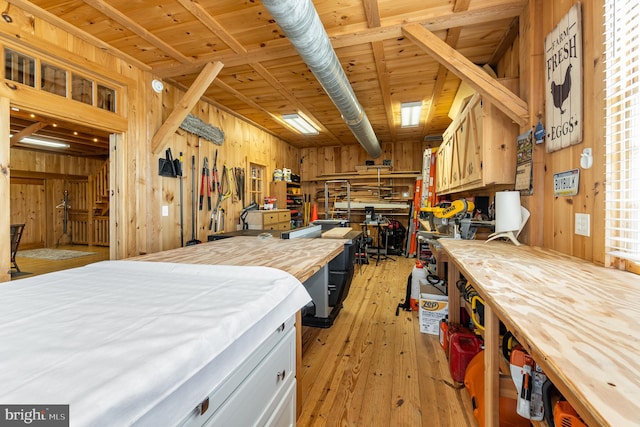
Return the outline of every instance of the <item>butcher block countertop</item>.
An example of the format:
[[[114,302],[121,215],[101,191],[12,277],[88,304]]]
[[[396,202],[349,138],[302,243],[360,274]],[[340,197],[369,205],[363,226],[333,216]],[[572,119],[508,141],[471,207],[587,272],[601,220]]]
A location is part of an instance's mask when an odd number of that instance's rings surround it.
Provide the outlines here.
[[[280,269],[289,273],[302,282],[306,280],[344,250],[344,245],[347,241],[343,239],[309,239],[303,238],[283,240],[275,237],[263,238],[256,236],[240,236],[209,242],[130,258],[130,260],[199,264],[238,265],[264,266]]]
[[[583,418],[588,425],[631,426],[640,424],[640,275],[602,267],[586,261],[550,250],[522,245],[516,247],[511,243],[440,239],[441,244],[456,268],[471,282],[493,312],[528,349],[536,361]]]

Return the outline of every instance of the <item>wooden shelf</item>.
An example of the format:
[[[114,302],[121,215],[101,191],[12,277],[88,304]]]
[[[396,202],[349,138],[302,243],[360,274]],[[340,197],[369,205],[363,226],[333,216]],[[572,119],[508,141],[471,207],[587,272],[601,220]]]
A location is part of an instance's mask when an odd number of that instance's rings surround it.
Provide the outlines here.
[[[350,172],[348,173],[332,174],[320,175],[308,181],[323,181],[337,179],[378,179],[378,173],[364,173]],[[398,178],[417,178],[421,176],[421,173],[418,171],[409,171],[405,172],[390,172],[380,173],[379,176],[381,179]]]

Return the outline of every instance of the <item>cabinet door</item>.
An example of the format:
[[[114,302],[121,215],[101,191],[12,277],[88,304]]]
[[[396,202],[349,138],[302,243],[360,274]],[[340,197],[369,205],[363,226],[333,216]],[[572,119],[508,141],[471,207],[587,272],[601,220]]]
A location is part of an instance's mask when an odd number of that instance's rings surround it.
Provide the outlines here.
[[[475,99],[475,103],[469,105],[468,109],[468,113],[461,122],[459,130],[456,132],[458,136],[458,148],[460,164],[460,185],[467,185],[482,181],[482,146],[483,142],[482,125],[482,103],[479,97]],[[491,141],[486,142],[491,144]]]
[[[444,193],[448,191],[450,187],[452,152],[452,139],[451,135],[445,135],[445,138],[439,148],[437,153],[436,162],[436,193]]]

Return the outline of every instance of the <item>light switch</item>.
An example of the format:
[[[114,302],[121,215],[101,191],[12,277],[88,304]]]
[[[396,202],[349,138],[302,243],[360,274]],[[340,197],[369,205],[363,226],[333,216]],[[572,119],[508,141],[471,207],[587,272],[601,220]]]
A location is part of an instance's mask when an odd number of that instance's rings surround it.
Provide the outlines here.
[[[162,216],[165,217],[169,216],[169,210],[167,205],[163,205],[162,208]]]
[[[575,216],[575,235],[590,236],[590,214],[576,213]]]

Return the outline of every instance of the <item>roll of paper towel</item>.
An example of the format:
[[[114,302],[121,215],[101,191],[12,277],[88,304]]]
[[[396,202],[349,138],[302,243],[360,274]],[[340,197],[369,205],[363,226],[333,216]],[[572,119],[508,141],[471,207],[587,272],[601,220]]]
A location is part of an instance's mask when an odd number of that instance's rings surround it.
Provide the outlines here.
[[[502,191],[500,192],[496,192],[495,201],[495,232],[500,233],[510,231],[519,232],[522,222],[522,215],[520,201],[520,192],[516,191]]]

